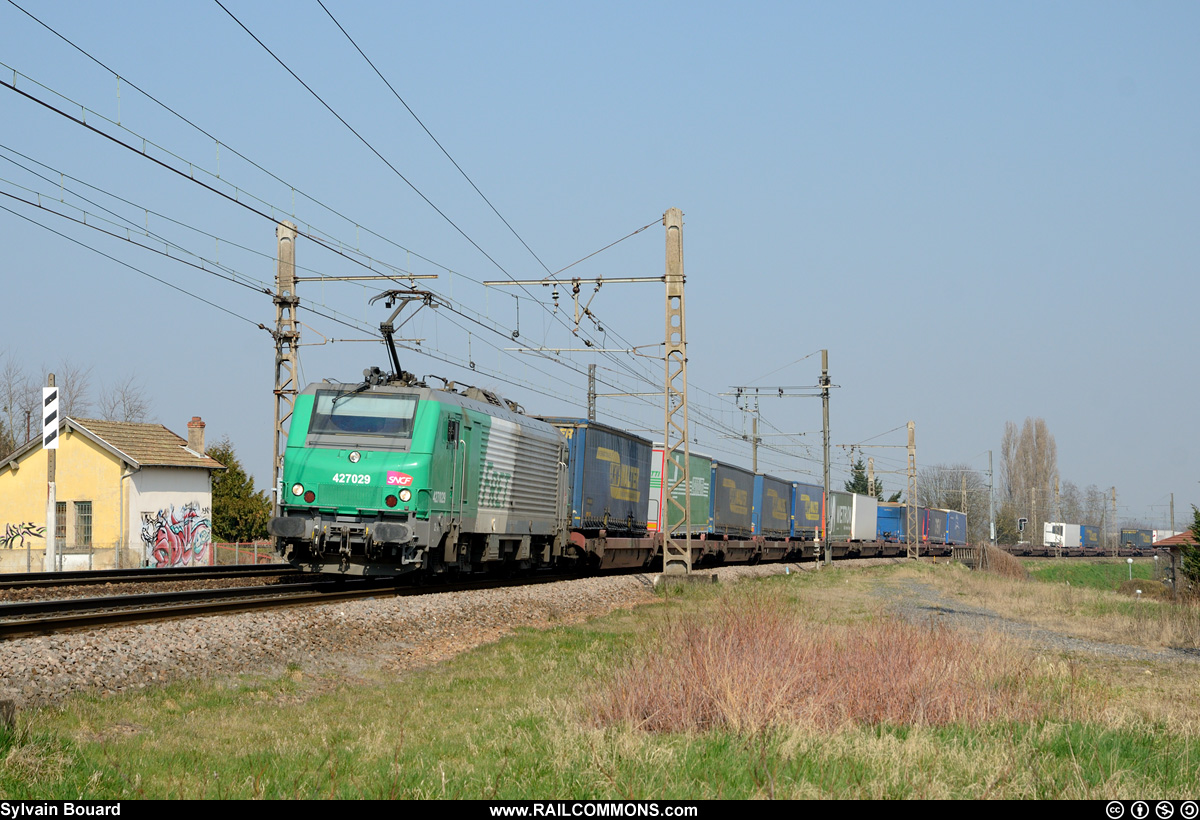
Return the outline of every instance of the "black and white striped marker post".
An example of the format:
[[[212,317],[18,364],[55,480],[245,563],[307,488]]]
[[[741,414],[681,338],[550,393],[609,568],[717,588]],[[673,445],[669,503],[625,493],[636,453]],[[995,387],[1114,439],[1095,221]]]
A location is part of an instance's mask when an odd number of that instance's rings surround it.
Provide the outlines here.
[[[59,405],[59,392],[57,387],[43,387],[43,449],[58,449]]]

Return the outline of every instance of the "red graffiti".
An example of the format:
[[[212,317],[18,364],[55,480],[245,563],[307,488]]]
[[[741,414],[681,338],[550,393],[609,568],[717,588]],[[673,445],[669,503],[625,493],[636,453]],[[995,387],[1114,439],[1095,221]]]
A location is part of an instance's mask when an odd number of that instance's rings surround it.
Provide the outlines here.
[[[159,510],[156,515],[148,514],[144,516],[142,538],[147,548],[152,565],[156,568],[208,564],[208,548],[211,541],[211,527],[209,518],[202,516],[197,505],[188,504],[176,511],[173,506],[168,510]]]

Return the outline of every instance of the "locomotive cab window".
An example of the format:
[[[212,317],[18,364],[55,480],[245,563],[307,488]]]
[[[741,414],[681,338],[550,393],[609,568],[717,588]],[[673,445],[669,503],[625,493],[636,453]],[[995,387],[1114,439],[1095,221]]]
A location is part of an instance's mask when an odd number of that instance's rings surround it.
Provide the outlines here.
[[[413,395],[379,393],[359,394],[331,391],[317,391],[309,428],[310,444],[316,444],[328,439],[330,444],[347,444],[353,441],[361,441],[366,446],[386,448],[390,445],[403,443],[405,450],[411,437],[418,399]]]

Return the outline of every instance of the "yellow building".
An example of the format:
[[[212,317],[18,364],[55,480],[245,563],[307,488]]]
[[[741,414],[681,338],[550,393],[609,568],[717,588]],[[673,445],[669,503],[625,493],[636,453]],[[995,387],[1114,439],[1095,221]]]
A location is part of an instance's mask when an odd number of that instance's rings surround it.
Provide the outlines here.
[[[65,570],[130,566],[177,566],[211,563],[211,473],[224,467],[204,454],[204,422],[193,416],[186,440],[161,425],[65,418],[60,423],[56,455],[54,536],[57,567]],[[0,572],[44,571],[47,542],[48,454],[37,438],[19,449],[0,463]]]

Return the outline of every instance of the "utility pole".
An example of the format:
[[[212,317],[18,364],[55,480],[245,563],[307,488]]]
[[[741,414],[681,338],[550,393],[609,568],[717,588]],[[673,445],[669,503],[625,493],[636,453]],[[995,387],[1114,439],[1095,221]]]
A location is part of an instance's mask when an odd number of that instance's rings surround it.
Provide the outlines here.
[[[906,521],[907,537],[907,557],[914,559],[918,559],[921,539],[921,534],[917,511],[917,496],[915,448],[915,421],[910,420],[907,425],[907,497]]]
[[[754,473],[758,474],[758,447],[760,440],[758,433],[758,414],[756,409],[752,419],[752,434],[751,438],[752,444],[752,468]]]
[[[874,462],[873,457],[868,457],[868,495],[874,498],[876,495],[874,469]]]
[[[59,441],[58,432],[60,424],[59,413],[59,393],[56,386],[55,376],[52,372],[48,377],[47,387],[43,389],[43,448],[47,453],[47,510],[45,570],[52,572],[58,569],[57,546],[56,455]]]
[[[1175,525],[1174,502],[1174,496],[1173,491],[1170,495],[1170,527],[1172,535],[1175,533]]]
[[[1061,558],[1062,549],[1065,541],[1066,528],[1061,511],[1060,490],[1059,478],[1055,477],[1055,498],[1054,505],[1056,522],[1062,524],[1062,539],[1056,542],[1055,553],[1055,557]]]
[[[588,419],[590,423],[596,421],[596,364],[588,364],[588,394],[587,398],[588,406]]]
[[[1116,557],[1119,552],[1119,528],[1117,514],[1115,485],[1111,489],[1112,519],[1113,538],[1111,542],[1111,556]]]
[[[682,545],[675,540],[669,526],[663,526],[663,571],[665,575],[690,575],[692,570],[691,539],[690,439],[688,423],[683,254],[682,241],[682,211],[673,207],[664,214],[663,224],[666,229],[666,311],[665,344],[663,500],[683,513],[684,537]],[[668,465],[675,463],[677,480],[667,486]],[[685,503],[681,504],[675,497],[674,489],[683,487]],[[662,522],[670,521],[666,503]]]
[[[825,566],[832,566],[832,551],[830,543],[831,523],[830,480],[830,442],[829,419],[829,393],[831,384],[828,372],[828,349],[822,349],[822,370],[819,384],[821,391],[823,410],[823,471],[824,497],[823,501],[824,511],[823,520],[824,528],[823,539],[825,550]]]
[[[292,222],[284,221],[277,225],[276,232],[278,245],[275,305],[276,309],[276,325],[273,334],[275,342],[274,430],[273,473],[272,493],[273,497],[273,516],[279,516],[283,460],[283,454],[296,396],[299,392],[297,384],[298,352],[300,334],[297,318],[298,297],[295,292],[295,241],[298,232]]]
[[[989,468],[988,472],[989,478],[989,511],[990,533],[990,541],[993,547],[996,545],[996,530],[994,516],[993,472],[992,451],[989,449]]]
[[[1033,541],[1035,535],[1042,538],[1043,544],[1038,546],[1044,546],[1044,532],[1044,528],[1037,518],[1037,487],[1030,487],[1031,497],[1031,517],[1030,522],[1033,528],[1030,537],[1030,542],[1031,546],[1035,545]]]

